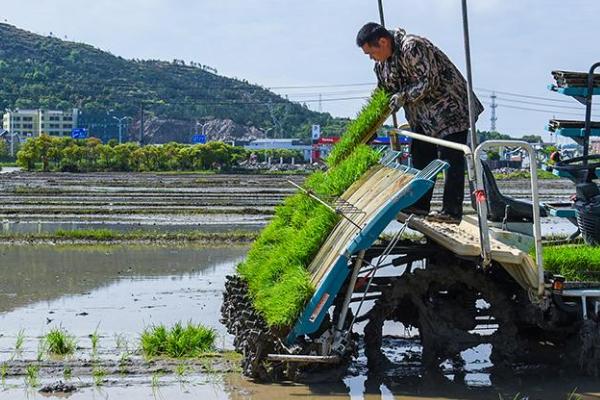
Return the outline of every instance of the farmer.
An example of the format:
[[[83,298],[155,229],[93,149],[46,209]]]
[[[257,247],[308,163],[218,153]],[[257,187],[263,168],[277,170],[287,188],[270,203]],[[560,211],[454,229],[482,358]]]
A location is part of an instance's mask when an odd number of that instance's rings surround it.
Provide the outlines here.
[[[371,22],[363,26],[358,33],[356,43],[375,63],[375,71],[378,81],[378,86],[392,95],[390,105],[395,109],[404,108],[406,118],[414,132],[466,145],[469,120],[467,89],[466,81],[457,68],[442,51],[425,38],[408,34],[402,29],[391,31],[376,23]],[[442,212],[430,213],[430,206],[433,189],[404,212],[419,215],[428,215],[427,219],[442,222],[459,223],[462,217],[462,205],[464,197],[464,180],[465,162],[463,152],[413,139],[411,152],[415,169],[422,169],[437,157],[449,163],[444,186]],[[476,117],[484,110],[482,104],[474,97],[473,111]]]

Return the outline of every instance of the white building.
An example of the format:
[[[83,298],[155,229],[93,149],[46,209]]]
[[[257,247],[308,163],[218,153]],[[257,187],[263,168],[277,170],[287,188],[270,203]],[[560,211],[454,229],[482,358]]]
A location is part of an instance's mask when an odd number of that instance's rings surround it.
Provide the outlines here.
[[[3,129],[12,133],[12,134],[27,137],[35,137],[45,133],[54,136],[71,136],[71,130],[77,126],[78,109],[75,108],[70,111],[51,110],[43,109],[23,109],[9,110],[3,115],[2,124]]]

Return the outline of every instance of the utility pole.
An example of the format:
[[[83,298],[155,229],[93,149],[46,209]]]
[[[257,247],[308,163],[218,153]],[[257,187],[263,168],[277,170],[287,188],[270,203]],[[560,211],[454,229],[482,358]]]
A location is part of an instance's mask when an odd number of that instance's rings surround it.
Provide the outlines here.
[[[10,137],[10,155],[12,159],[14,156],[14,139],[16,134],[12,132],[9,133]]]
[[[471,65],[469,30],[468,19],[467,0],[462,0],[462,8],[463,30],[465,52],[467,79],[467,93],[469,110],[470,130],[470,141],[472,150],[474,151],[478,144],[478,140],[476,126],[476,118],[473,107],[475,99],[473,91],[472,70]]]
[[[144,104],[142,100],[140,103],[140,145],[143,145],[144,131]]]
[[[131,118],[126,116],[121,118],[117,118],[116,116],[113,116],[113,120],[114,119],[118,121],[119,134],[118,139],[118,143],[121,144],[122,142],[122,133],[123,121],[129,118]]]
[[[496,113],[496,109],[498,106],[496,103],[496,99],[497,97],[495,93],[496,92],[492,92],[491,99],[492,100],[491,105],[491,130],[492,132],[496,132],[496,124],[497,118]]]
[[[382,0],[378,0],[379,11],[380,19],[380,24],[385,27],[384,15],[383,6]]]
[[[322,95],[323,94],[319,93],[319,103],[318,101],[319,107],[319,112],[322,112]]]

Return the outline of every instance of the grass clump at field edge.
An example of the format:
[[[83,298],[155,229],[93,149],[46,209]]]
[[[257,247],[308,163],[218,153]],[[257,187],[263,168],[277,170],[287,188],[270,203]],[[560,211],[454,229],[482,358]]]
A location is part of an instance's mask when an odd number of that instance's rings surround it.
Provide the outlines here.
[[[271,222],[262,232],[251,248],[245,261],[238,266],[238,272],[247,281],[254,306],[263,316],[269,326],[287,327],[293,323],[306,302],[314,292],[307,267],[340,218],[323,205],[303,193],[299,193],[286,199],[284,203],[276,208],[275,216]],[[387,95],[377,91],[370,102],[335,147],[328,161],[330,168],[327,172],[317,172],[309,176],[305,183],[304,187],[321,197],[339,196],[377,162],[379,157],[376,151],[365,145],[360,144],[363,136],[372,131],[379,119],[374,115],[383,115],[388,106]],[[369,119],[362,114],[366,112],[369,114]]]
[[[76,348],[76,342],[75,337],[71,335],[65,330],[61,328],[56,328],[51,330],[44,336],[43,341],[43,345],[45,349],[49,354],[54,355],[62,356],[66,355],[70,355],[74,353]]]
[[[162,324],[153,326],[144,330],[141,336],[141,347],[143,352],[146,357],[164,356],[175,358],[196,357],[202,354],[213,350],[216,337],[216,331],[200,324],[194,324],[190,322],[185,326],[179,321],[173,327],[169,328]]]
[[[543,247],[543,253],[544,269],[552,273],[563,275],[568,281],[600,281],[600,247],[596,247],[580,244],[575,245],[552,245]]]

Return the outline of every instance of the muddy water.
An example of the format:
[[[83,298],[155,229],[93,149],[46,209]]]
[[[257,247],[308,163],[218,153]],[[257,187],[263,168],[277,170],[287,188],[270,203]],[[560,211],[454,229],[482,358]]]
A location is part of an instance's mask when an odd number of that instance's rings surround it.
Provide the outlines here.
[[[116,359],[125,347],[134,350],[144,327],[154,323],[172,324],[177,321],[193,320],[216,328],[220,334],[218,347],[230,348],[229,339],[218,321],[221,296],[225,275],[232,272],[247,251],[246,247],[210,248],[195,247],[105,246],[66,247],[62,246],[0,246],[0,266],[2,273],[0,290],[0,363],[15,357],[24,360],[36,360],[40,337],[52,327],[61,326],[76,336],[78,343],[77,360],[90,364],[91,342],[88,335],[97,330],[100,335],[99,359],[104,362]],[[360,353],[344,380],[323,385],[258,385],[242,379],[239,373],[211,374],[194,371],[180,376],[149,371],[126,375],[110,372],[98,388],[90,375],[75,375],[69,380],[80,389],[68,398],[76,399],[105,398],[112,399],[247,399],[268,400],[288,398],[342,399],[500,399],[555,399],[565,400],[574,389],[585,399],[600,398],[600,384],[593,380],[536,373],[523,377],[496,380],[490,373],[489,346],[483,345],[466,351],[464,371],[458,374],[449,366],[444,366],[444,373],[434,376],[423,376],[417,365],[404,362],[403,366],[381,377],[368,376],[364,354]],[[28,388],[22,375],[8,378],[0,386],[0,399],[43,398],[35,389]],[[387,338],[389,359],[400,361],[406,356],[419,351],[420,345],[416,339]],[[41,385],[63,379],[63,368],[40,374]],[[15,353],[15,343],[20,329],[24,329],[25,341],[22,353]],[[396,325],[384,332],[396,334],[403,333]]]
[[[210,248],[188,247],[126,247],[122,246],[90,247],[11,246],[0,248],[2,275],[0,289],[0,354],[13,351],[17,333],[24,328],[26,337],[24,349],[25,357],[37,351],[37,338],[52,327],[61,326],[76,335],[81,346],[89,346],[88,335],[97,329],[102,336],[101,343],[108,345],[116,341],[115,335],[121,335],[129,341],[134,341],[144,327],[156,323],[171,323],[190,320],[217,327],[221,293],[225,275],[232,272],[246,252],[246,247]]]

